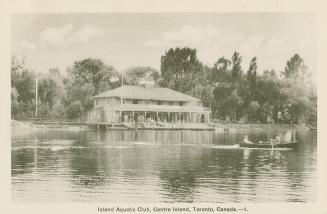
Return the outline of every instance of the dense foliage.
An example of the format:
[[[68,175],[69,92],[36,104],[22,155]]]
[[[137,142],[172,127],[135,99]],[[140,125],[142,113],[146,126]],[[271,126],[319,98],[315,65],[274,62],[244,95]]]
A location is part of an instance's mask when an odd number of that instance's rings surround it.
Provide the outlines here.
[[[195,49],[186,47],[170,49],[161,56],[161,63],[160,72],[150,67],[133,67],[126,70],[123,76],[124,84],[136,85],[143,81],[152,81],[162,87],[167,87],[200,98],[204,105],[212,109],[212,119],[235,122],[286,123],[308,123],[316,126],[317,98],[316,91],[311,79],[311,74],[300,55],[296,54],[287,61],[284,71],[281,71],[279,77],[275,70],[258,71],[257,58],[253,56],[247,69],[242,68],[242,57],[238,52],[234,52],[231,58],[219,57],[212,67],[204,65],[198,60]],[[120,86],[122,81],[122,75],[111,66],[106,64],[102,60],[90,58],[74,62],[67,70],[66,75],[62,74],[57,68],[51,68],[48,73],[37,74],[26,67],[24,60],[19,60],[13,55],[11,69],[11,110],[13,119],[24,119],[35,117],[35,82],[38,78],[38,117],[54,119],[77,119],[84,120],[88,111],[92,110],[93,104],[92,97],[97,94]]]
[[[161,71],[162,79],[161,86],[167,86],[173,89],[192,95],[201,99],[206,106],[211,107],[213,118],[226,121],[238,122],[281,123],[308,123],[312,125],[316,125],[317,111],[317,97],[315,88],[312,82],[310,73],[299,53],[292,56],[287,62],[284,70],[279,77],[274,70],[268,71],[263,71],[260,76],[257,70],[257,57],[252,57],[248,68],[245,73],[242,68],[242,58],[238,52],[234,52],[230,59],[225,57],[220,57],[211,68],[203,65],[197,58],[195,49],[185,48],[177,48],[168,50],[161,58]]]

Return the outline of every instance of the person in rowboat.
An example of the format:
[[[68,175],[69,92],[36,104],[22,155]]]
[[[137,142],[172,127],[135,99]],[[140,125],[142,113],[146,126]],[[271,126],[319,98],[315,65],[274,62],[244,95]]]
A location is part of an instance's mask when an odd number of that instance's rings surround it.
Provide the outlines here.
[[[278,134],[277,136],[276,134],[275,139],[270,139],[270,142],[273,149],[274,145],[279,144],[280,144],[280,138]]]
[[[243,141],[243,143],[249,144],[253,144],[254,143],[248,140],[248,136],[246,135],[245,134]]]
[[[270,139],[271,142],[278,144],[280,143],[280,138],[278,134],[277,136],[276,134],[275,139]]]

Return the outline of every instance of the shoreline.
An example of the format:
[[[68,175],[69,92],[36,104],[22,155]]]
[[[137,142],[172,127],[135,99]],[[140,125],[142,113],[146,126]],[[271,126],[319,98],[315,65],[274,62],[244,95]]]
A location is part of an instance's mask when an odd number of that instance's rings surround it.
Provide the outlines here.
[[[201,130],[224,131],[228,131],[247,130],[251,129],[260,131],[260,130],[264,131],[273,130],[279,131],[292,129],[309,131],[310,130],[314,130],[313,128],[304,124],[256,124],[246,123],[242,124],[230,123],[210,123],[205,125],[209,128],[199,127],[187,127],[189,126],[181,127],[148,127],[136,128],[139,130]],[[58,123],[48,124],[37,123],[30,121],[23,121],[11,120],[11,128],[13,132],[20,131],[45,130],[57,130],[78,131],[89,130],[93,130],[96,128],[92,128],[87,124],[66,124],[62,122],[58,121]],[[121,130],[131,130],[132,128],[121,127]]]
[[[77,124],[79,125],[69,124],[46,124],[36,123],[29,121],[23,121],[11,120],[11,130],[14,131],[29,131],[36,130],[34,131],[41,130],[60,130],[75,131],[90,130],[90,129],[87,125]]]
[[[303,131],[315,130],[304,124],[260,124],[246,123],[242,124],[228,123],[214,123],[216,124],[211,124],[214,126],[216,130],[228,130],[226,131],[233,130],[247,130],[249,129],[266,131],[271,130],[281,131],[286,130],[305,130]]]

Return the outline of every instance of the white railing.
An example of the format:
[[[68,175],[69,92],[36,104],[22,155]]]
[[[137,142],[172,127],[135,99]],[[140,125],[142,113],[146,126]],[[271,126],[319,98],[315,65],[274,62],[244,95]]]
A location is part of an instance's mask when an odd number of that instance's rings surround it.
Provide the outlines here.
[[[210,109],[202,106],[184,106],[164,105],[153,105],[147,104],[149,105],[143,104],[130,104],[114,105],[104,104],[100,104],[94,107],[102,107],[105,109],[119,110],[126,111],[156,111],[183,112],[199,112],[210,111]]]

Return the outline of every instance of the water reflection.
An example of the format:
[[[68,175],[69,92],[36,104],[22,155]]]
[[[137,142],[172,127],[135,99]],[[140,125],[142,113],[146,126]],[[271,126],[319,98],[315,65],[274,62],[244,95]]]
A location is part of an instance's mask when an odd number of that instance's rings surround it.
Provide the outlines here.
[[[255,141],[268,139],[275,133],[269,132],[250,131],[232,132],[190,131],[116,131],[90,131],[75,132],[59,131],[44,131],[21,136],[14,136],[12,144],[12,189],[14,201],[52,202],[56,201],[137,202],[260,202],[316,201],[316,132],[293,132],[284,136],[298,140],[300,144],[298,150],[255,150],[239,148],[233,145],[238,143],[246,133]]]

